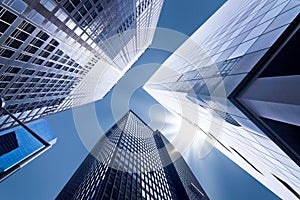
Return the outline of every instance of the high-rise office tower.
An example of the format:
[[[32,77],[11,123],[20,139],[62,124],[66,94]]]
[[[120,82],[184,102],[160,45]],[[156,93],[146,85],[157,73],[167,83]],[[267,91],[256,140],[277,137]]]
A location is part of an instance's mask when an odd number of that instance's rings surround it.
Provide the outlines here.
[[[293,0],[229,0],[175,52],[164,63],[145,85],[144,89],[169,110],[195,129],[195,137],[202,137],[209,147],[206,153],[214,146],[281,198],[286,199],[299,199],[300,190],[299,127],[300,108],[299,103],[299,70],[295,67],[297,50],[299,46],[299,20],[300,2]]]
[[[56,137],[50,128],[47,124],[45,120],[40,119],[32,122],[28,123],[28,127],[37,133],[41,137],[51,145],[47,146],[44,145],[36,138],[20,126],[5,130],[0,133],[0,181],[2,181],[6,178],[11,175],[25,165],[35,158],[40,155],[51,147],[56,141]]]
[[[57,197],[57,199],[156,199],[208,199],[208,197],[195,177],[182,157],[159,131],[154,131],[137,116],[131,110],[111,128],[107,132],[96,144],[90,153],[82,163]]]
[[[153,38],[154,32],[162,6],[164,0],[86,0],[82,1],[76,0],[39,0],[35,1],[27,0],[2,0],[0,6],[0,93],[5,98],[8,110],[21,120],[27,122],[40,117],[100,99],[104,96],[125,73],[150,44]],[[8,122],[8,117],[0,113],[0,129],[12,127],[14,122]]]

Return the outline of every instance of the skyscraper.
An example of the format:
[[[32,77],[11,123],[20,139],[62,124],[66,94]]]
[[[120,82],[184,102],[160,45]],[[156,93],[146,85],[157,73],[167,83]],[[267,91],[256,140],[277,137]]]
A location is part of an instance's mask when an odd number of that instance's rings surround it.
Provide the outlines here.
[[[38,120],[28,123],[28,126],[41,137],[51,145],[49,146],[45,146],[37,139],[28,132],[21,126],[16,127],[0,132],[0,181],[2,181],[6,178],[11,175],[32,160],[50,148],[56,142],[56,138],[52,131],[47,124],[45,120]]]
[[[294,53],[299,45],[299,20],[300,2],[292,0],[258,0],[251,1],[229,0],[172,55],[164,63],[145,85],[144,89],[171,112],[175,115],[180,116],[184,122],[194,127],[197,137],[203,137],[210,146],[210,150],[214,146],[281,198],[286,199],[299,199],[300,188],[299,149],[299,93],[295,87],[299,81],[299,71],[294,66],[296,62]]]
[[[104,96],[125,73],[151,43],[162,5],[164,0],[138,0],[134,1],[124,0],[113,1],[109,0],[87,0],[83,1],[75,0],[41,0],[37,1],[25,0],[3,0],[0,5],[0,93],[5,98],[8,110],[21,120],[27,122],[49,114],[54,113],[100,99]],[[13,126],[15,122],[9,122],[8,117],[0,112],[0,130]]]
[[[159,131],[154,131],[149,127],[137,116],[131,111],[130,111],[123,117],[101,137],[90,153],[82,163],[57,197],[57,199],[208,199],[208,197],[182,157]]]

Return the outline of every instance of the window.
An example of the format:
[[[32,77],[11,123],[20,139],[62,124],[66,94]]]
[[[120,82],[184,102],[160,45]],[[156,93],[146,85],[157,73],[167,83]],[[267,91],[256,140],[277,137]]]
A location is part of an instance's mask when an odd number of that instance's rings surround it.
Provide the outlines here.
[[[84,28],[89,24],[85,21],[84,20],[81,24],[81,27]]]
[[[70,19],[66,24],[66,26],[67,26],[72,30],[75,28],[76,24]]]
[[[28,62],[28,60],[32,57],[28,55],[27,55],[20,53],[22,54],[18,54],[20,55],[15,59],[23,61],[24,62]]]
[[[55,54],[60,56],[63,55],[63,51],[59,49],[59,50],[56,51]]]
[[[4,33],[7,29],[8,29],[9,25],[1,21],[0,22],[0,33]],[[0,35],[1,35],[2,34],[0,34]]]
[[[96,7],[99,13],[103,10],[103,8],[101,4],[100,4]]]
[[[40,65],[42,64],[44,60],[36,58],[37,59],[34,59],[33,63]]]
[[[25,21],[22,21],[18,26],[18,28],[14,30],[12,34],[11,34],[9,39],[5,41],[5,44],[14,48],[19,48],[23,41],[25,41],[29,36],[35,29],[35,27],[34,26],[30,24]]]
[[[75,30],[75,32],[79,37],[83,31],[81,28],[77,27]]]
[[[80,0],[71,0],[71,1],[74,6],[78,6],[80,2]]]
[[[11,81],[13,78],[13,76],[6,76],[2,78],[2,81]]]
[[[19,28],[30,34],[34,31],[36,27],[29,23],[25,21],[23,21],[19,24],[18,28]]]
[[[51,23],[50,23],[48,27],[45,26],[45,27],[49,32],[53,33],[57,30],[57,26]]]
[[[14,39],[10,37],[8,38],[7,38],[5,42],[2,44],[10,47],[11,47],[15,49],[18,49],[22,44],[22,42],[16,39]]]
[[[32,17],[32,21],[36,23],[37,24],[41,24],[44,19],[45,19],[41,14],[37,13]]]
[[[42,31],[40,31],[37,36],[38,37],[43,40],[46,41],[50,36],[46,33]]]
[[[71,66],[73,64],[74,64],[75,61],[72,59],[70,60],[69,60],[67,64]]]
[[[24,11],[23,10],[26,8],[26,4],[21,0],[15,0],[13,4],[12,3],[12,8],[18,12],[20,13]]]
[[[25,51],[31,53],[31,54],[35,54],[35,53],[38,49],[39,48],[29,45],[25,48]]]
[[[80,13],[83,17],[87,12],[87,10],[83,7],[82,6],[79,10]]]
[[[33,39],[30,43],[37,47],[40,47],[45,43],[41,40],[37,39]]]
[[[51,12],[52,10],[53,12],[53,10],[56,6],[56,4],[51,0],[46,1],[48,0],[40,0],[40,3],[44,5],[45,8]]]
[[[5,87],[9,84],[8,83],[0,82],[0,88],[7,88]]]
[[[12,56],[15,52],[11,50],[2,48],[0,48],[0,56],[3,57],[8,58],[12,57]]]
[[[28,75],[32,75],[35,71],[34,70],[26,69],[23,73],[23,74]]]
[[[70,13],[76,8],[69,2],[68,2],[66,3],[65,3],[63,7]]]
[[[46,58],[51,54],[49,52],[42,50],[42,51],[39,55],[45,58]]]
[[[91,14],[92,18],[96,19],[95,18],[97,17],[97,13],[94,11],[93,10]]]
[[[54,46],[48,44],[45,48],[45,50],[49,51],[47,52],[52,52],[55,48]],[[49,54],[50,54],[51,53],[49,53]]]
[[[28,79],[28,77],[20,77],[16,80],[19,82],[26,82]]]
[[[22,69],[17,67],[12,67],[10,66],[6,71],[7,73],[11,73],[16,74]]]
[[[60,9],[55,13],[55,15],[60,21],[64,22],[64,20],[68,17],[65,13],[65,12]]]
[[[0,19],[10,24],[12,24],[17,17],[17,16],[12,13],[8,11],[5,11],[5,12],[1,17]]]
[[[63,65],[59,64],[56,64],[55,67],[57,69],[61,69]]]
[[[92,20],[93,19],[89,16],[87,16],[86,19],[87,23],[90,23]]]
[[[53,39],[50,41],[50,45],[51,44],[56,47],[59,45],[59,41],[58,43],[55,39]]]
[[[8,93],[14,94],[17,93],[18,89],[16,88],[12,88],[14,89],[10,89],[9,88]]]
[[[46,65],[44,66],[51,67],[55,64],[52,62],[48,62],[45,64]]]
[[[59,58],[59,56],[53,55],[51,58],[52,60],[57,61]]]
[[[84,5],[85,5],[86,9],[89,10],[93,7],[92,6],[90,2],[91,1],[86,1]]]

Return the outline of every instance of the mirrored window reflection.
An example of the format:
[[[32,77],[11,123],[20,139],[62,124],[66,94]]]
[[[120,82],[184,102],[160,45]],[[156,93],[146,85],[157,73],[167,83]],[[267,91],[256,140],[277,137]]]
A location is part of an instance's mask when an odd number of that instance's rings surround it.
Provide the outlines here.
[[[246,42],[239,45],[238,47],[232,54],[228,59],[230,59],[238,57],[244,55],[248,50],[254,43],[257,39],[258,38],[255,38],[251,40]]]
[[[56,6],[56,3],[52,0],[40,0],[40,2],[48,11],[52,12]]]
[[[28,5],[21,0],[16,0],[12,3],[11,7],[16,11],[20,13],[22,13],[25,9],[27,6]]]

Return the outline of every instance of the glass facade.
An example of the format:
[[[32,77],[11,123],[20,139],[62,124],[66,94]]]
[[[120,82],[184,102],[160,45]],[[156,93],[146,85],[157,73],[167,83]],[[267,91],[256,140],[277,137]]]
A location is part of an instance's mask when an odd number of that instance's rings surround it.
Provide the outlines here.
[[[205,138],[210,144],[214,146],[281,198],[286,199],[298,199],[300,191],[300,170],[298,165],[281,149],[277,146],[277,142],[269,137],[269,132],[259,126],[257,122],[246,113],[238,104],[242,96],[236,96],[238,91],[244,82],[249,82],[251,76],[261,69],[263,64],[277,49],[281,49],[280,44],[284,44],[291,38],[289,34],[299,27],[299,20],[300,2],[293,0],[254,0],[249,1],[229,0],[172,55],[163,64],[145,85],[144,89],[160,103],[175,115],[179,116],[186,122],[193,126],[199,136]],[[283,102],[279,99],[283,97],[276,90],[273,96],[265,95],[265,99],[258,102],[254,96],[250,101],[246,101],[253,111],[260,113],[262,117],[275,118],[275,114],[271,117],[270,114],[277,109],[277,118],[294,119],[299,118],[299,105],[295,102],[299,97],[295,95],[285,96],[286,104],[295,104],[285,111],[282,106],[282,111],[274,105],[274,110],[263,106],[264,101]],[[277,82],[277,88],[285,82],[289,82],[283,90],[296,91],[290,87],[300,79],[294,76],[292,80],[282,79],[281,83]],[[270,91],[261,92],[264,84],[260,84],[251,94],[270,94]],[[276,71],[284,74],[285,69],[290,72],[289,75],[300,75],[288,66]],[[287,130],[294,131],[299,129],[283,129],[282,135],[286,134]],[[289,123],[294,125],[298,122],[290,120]],[[278,123],[275,128],[284,126]],[[265,120],[263,121],[271,124],[272,122]],[[263,111],[270,111],[263,115]],[[191,152],[197,148],[190,148]],[[284,115],[290,110],[290,114]]]
[[[130,111],[121,119],[100,139],[91,152],[86,158],[60,193],[56,199],[209,199],[181,156],[173,162],[169,152],[175,149],[160,132],[151,130],[143,121]],[[168,144],[168,149],[164,147]]]
[[[16,133],[13,131],[11,132],[7,133],[0,136],[0,144],[1,142],[0,151],[0,156],[4,155],[4,154],[8,153],[13,150],[19,147],[18,142],[16,137]]]
[[[282,43],[275,43],[279,48],[273,48],[273,53],[270,53],[270,55],[257,71],[250,76],[248,80],[243,82],[235,97],[242,108],[244,108],[249,117],[257,120],[257,124],[263,128],[267,129],[268,136],[277,144],[300,166],[300,148],[298,144],[300,140],[299,132],[300,128],[299,118],[300,110],[299,102],[300,98],[300,94],[296,92],[300,81],[300,72],[294,66],[297,61],[297,56],[295,50],[299,44],[300,32],[298,25],[298,20],[294,20],[288,28]]]
[[[63,0],[59,1],[49,0],[32,1],[28,0],[3,0],[0,4],[0,92],[5,99],[8,110],[23,121],[27,122],[46,115],[94,101],[102,98],[125,73],[150,44],[152,40],[154,32],[151,28],[155,29],[163,2],[162,0],[139,0],[133,1],[125,0],[109,1],[102,1],[87,0],[83,1],[71,0]],[[0,112],[0,129],[5,129],[17,124]]]
[[[19,126],[14,128],[8,129],[1,132],[0,133],[1,148],[0,163],[0,170],[1,168],[0,177],[1,181],[9,175],[11,175],[11,171],[18,169],[23,166],[32,159],[36,157],[44,151],[48,149],[49,147],[46,147],[33,136],[22,127]],[[31,129],[46,141],[50,143],[50,147],[56,142],[56,137],[52,131],[47,124],[45,120],[38,120],[28,123],[28,127]]]

